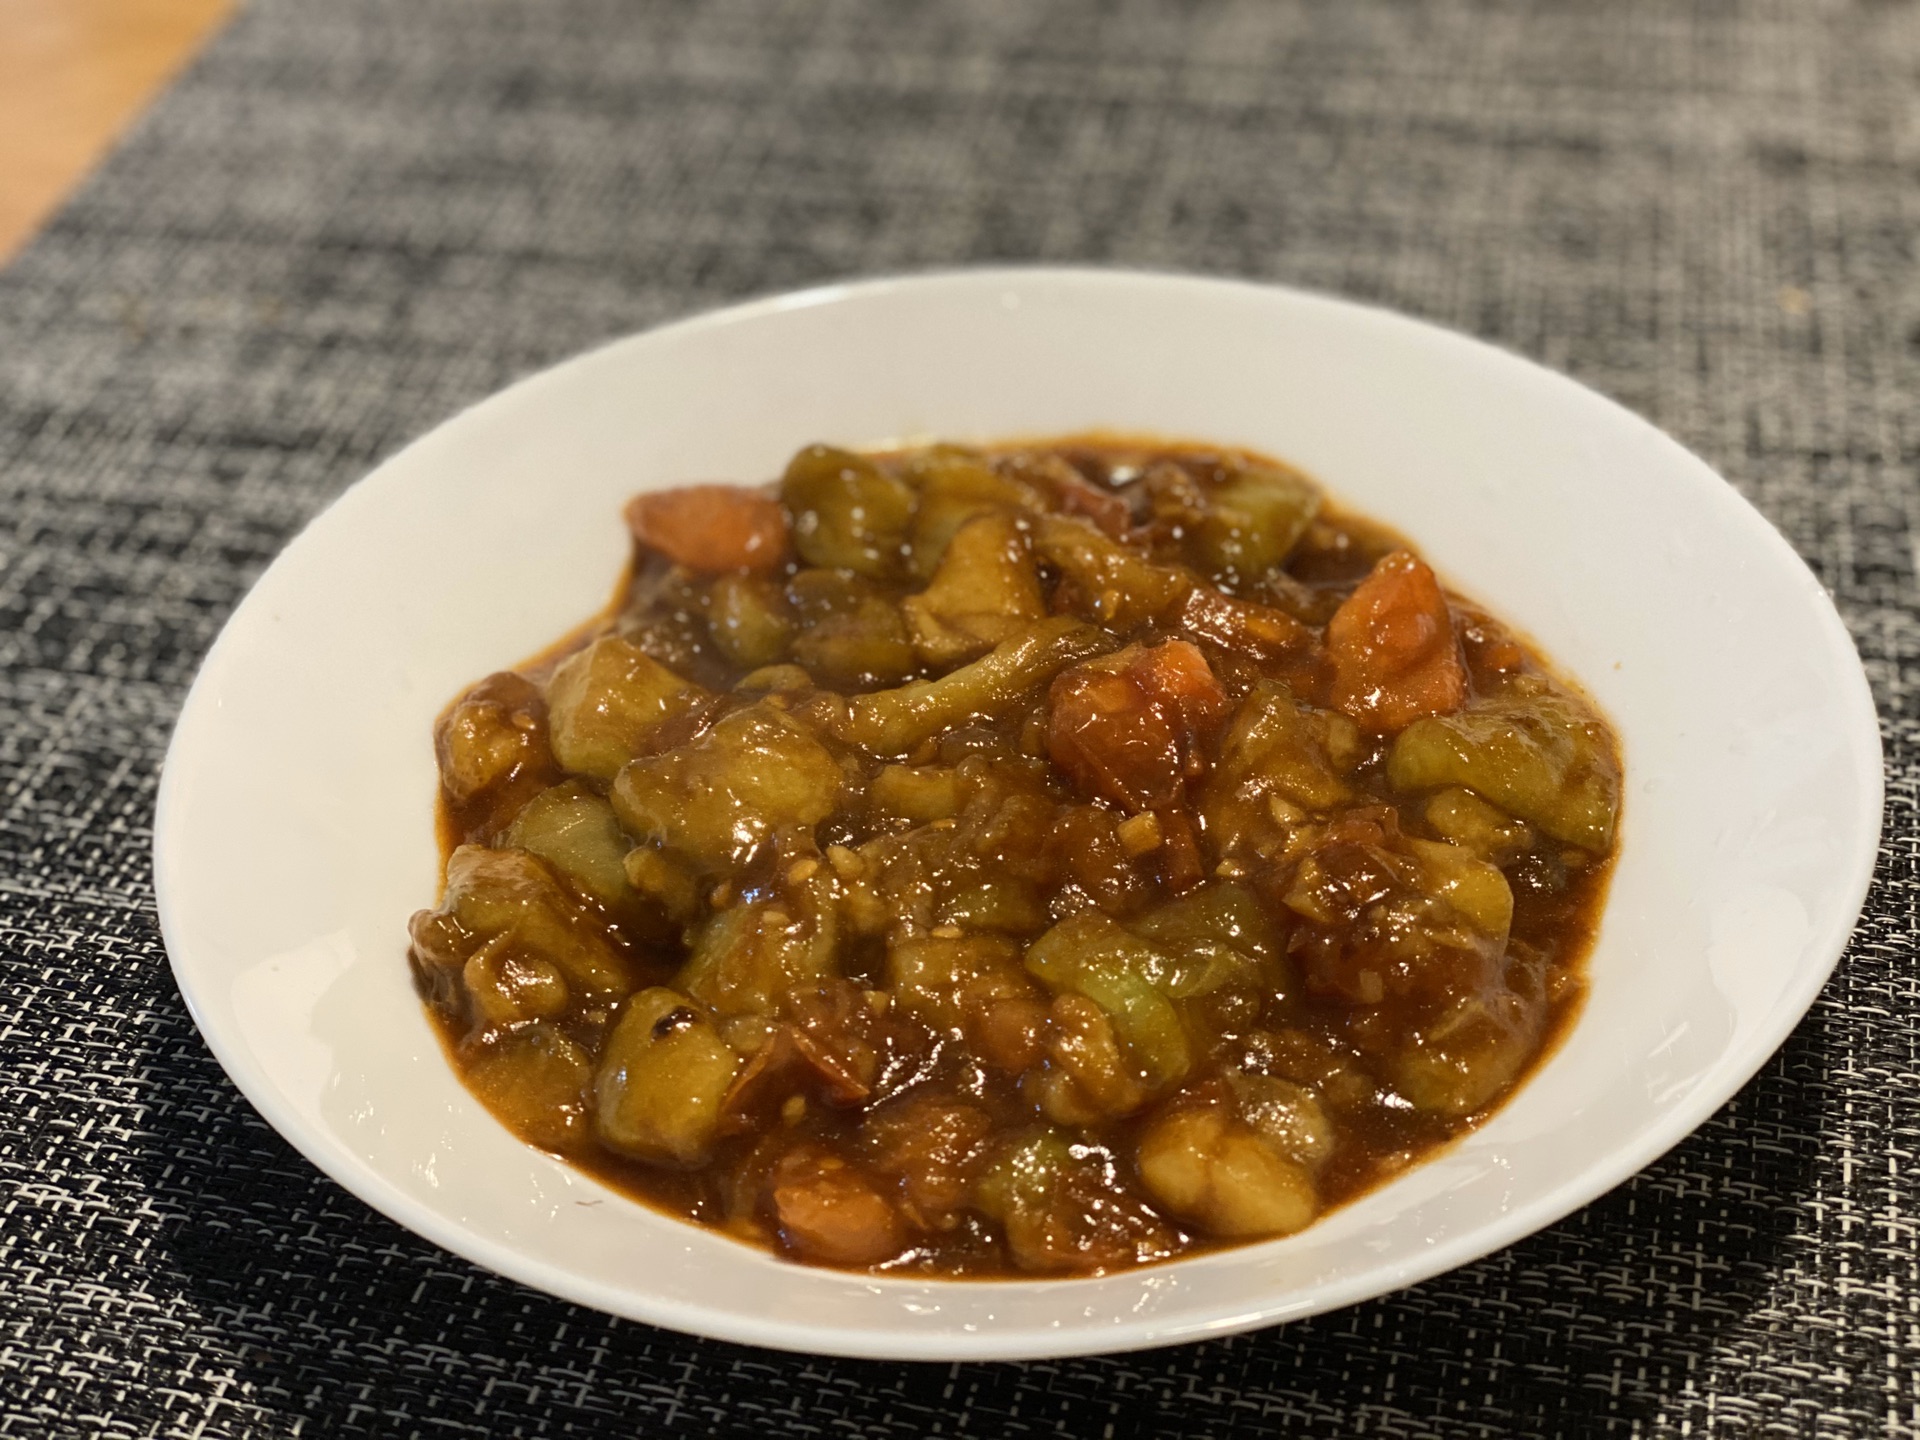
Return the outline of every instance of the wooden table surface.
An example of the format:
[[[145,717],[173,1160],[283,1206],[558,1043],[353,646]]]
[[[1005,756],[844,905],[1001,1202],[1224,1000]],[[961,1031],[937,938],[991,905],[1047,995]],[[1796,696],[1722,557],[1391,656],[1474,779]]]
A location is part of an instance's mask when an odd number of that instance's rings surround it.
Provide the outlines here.
[[[234,10],[238,0],[0,0],[0,264],[12,256],[104,154],[121,132]]]

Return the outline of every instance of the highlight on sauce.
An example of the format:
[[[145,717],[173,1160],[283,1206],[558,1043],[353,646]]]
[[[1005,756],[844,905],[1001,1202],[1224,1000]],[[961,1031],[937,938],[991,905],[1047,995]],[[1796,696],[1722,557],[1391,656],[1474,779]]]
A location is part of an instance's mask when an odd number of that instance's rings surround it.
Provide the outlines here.
[[[446,889],[411,925],[413,973],[465,1085],[516,1134],[655,1207],[808,1263],[954,1277],[1089,1275],[1297,1231],[1476,1125],[1511,1093],[1576,1013],[1615,842],[1622,774],[1615,739],[1595,709],[1498,620],[1446,590],[1405,540],[1335,508],[1297,471],[1242,450],[1087,437],[980,449],[941,445],[877,454],[810,445],[765,489],[705,484],[639,495],[627,508],[634,560],[609,613],[544,657],[482,680],[448,708],[436,729]]]

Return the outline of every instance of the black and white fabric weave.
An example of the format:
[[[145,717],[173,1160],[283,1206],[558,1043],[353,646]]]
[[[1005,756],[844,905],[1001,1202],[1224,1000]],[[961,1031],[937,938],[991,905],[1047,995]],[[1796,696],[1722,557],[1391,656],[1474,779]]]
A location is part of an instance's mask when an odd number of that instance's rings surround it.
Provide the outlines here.
[[[1436,4],[1194,0],[713,0],[255,0],[0,281],[0,1436],[1038,1436],[1896,1436],[1920,1434],[1920,994],[1915,979],[1920,759],[1920,6],[1900,0],[1436,0]],[[1288,281],[1390,305],[1516,348],[1619,398],[1706,456],[1777,523],[1837,598],[1877,691],[1891,768],[1886,837],[1869,909],[1825,996],[1762,1075],[1697,1135],[1612,1195],[1522,1244],[1404,1293],[1286,1328],[1164,1352],[1046,1364],[919,1367],[777,1356],[622,1323],[495,1279],[411,1236],[322,1179],[245,1105],[201,1044],[167,971],[150,889],[150,815],[164,741],[197,661],[252,579],[307,518],[399,444],[511,379],[601,340],[734,298],[834,277],[976,261],[1039,259],[1166,267]]]

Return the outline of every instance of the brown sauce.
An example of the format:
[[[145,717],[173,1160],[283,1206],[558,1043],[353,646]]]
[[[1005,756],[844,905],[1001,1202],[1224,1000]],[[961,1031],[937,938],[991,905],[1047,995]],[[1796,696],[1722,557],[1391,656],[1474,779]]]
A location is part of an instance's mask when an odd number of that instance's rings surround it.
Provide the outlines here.
[[[413,970],[457,1070],[503,1124],[650,1206],[816,1264],[959,1277],[1097,1273],[1291,1232],[1429,1156],[1497,1110],[1576,1019],[1610,869],[1620,791],[1618,747],[1598,712],[1515,633],[1441,585],[1392,531],[1334,508],[1284,464],[1206,446],[1082,437],[984,450],[938,447],[866,456],[810,446],[771,490],[694,487],[634,501],[635,558],[608,613],[515,671],[487,678],[447,710],[437,731],[447,894],[413,921]]]

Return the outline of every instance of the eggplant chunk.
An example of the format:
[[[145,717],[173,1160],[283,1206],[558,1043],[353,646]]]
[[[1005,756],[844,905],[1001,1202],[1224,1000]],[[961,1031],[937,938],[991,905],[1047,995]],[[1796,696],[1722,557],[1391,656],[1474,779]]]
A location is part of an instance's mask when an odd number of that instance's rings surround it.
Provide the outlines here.
[[[934,680],[920,681],[851,699],[834,725],[840,739],[876,755],[897,756],[974,718],[1002,716],[1012,710],[1038,686],[1069,665],[1113,647],[1114,639],[1095,627],[1064,615],[1038,622],[996,645],[989,653]]]
[[[662,724],[696,702],[701,692],[636,646],[619,637],[608,634],[562,662],[549,683],[547,694],[554,756],[565,770],[609,782]]]
[[[1529,977],[1509,975],[1483,989],[1458,996],[1438,1016],[1415,1027],[1390,1057],[1390,1078],[1401,1095],[1420,1110],[1451,1117],[1467,1116],[1487,1106],[1511,1085],[1536,1051],[1549,1014],[1538,986]]]
[[[1318,1201],[1312,1176],[1302,1165],[1286,1157],[1259,1132],[1223,1106],[1180,1105],[1152,1123],[1141,1138],[1135,1160],[1142,1180],[1153,1198],[1174,1214],[1218,1236],[1241,1238],[1290,1234],[1303,1228],[1317,1215]]]
[[[1092,1001],[1110,1016],[1114,1031],[1124,1040],[1156,1089],[1177,1082],[1193,1064],[1192,1046],[1181,1018],[1169,995],[1178,980],[1177,962],[1098,911],[1087,911],[1056,924],[1026,949],[1025,968],[1056,994],[1073,993]]]
[[[486,1026],[509,1027],[526,1021],[554,1018],[564,1013],[571,996],[563,974],[550,960],[516,947],[508,935],[498,935],[485,942],[468,959],[460,972],[474,1013]]]
[[[503,788],[517,776],[542,769],[550,763],[545,705],[538,689],[519,675],[503,671],[487,678],[459,699],[436,729],[436,752],[444,788],[454,801],[463,804],[488,791]]]
[[[906,573],[905,543],[917,499],[912,489],[863,455],[815,444],[794,455],[781,482],[781,497],[793,516],[793,543],[802,558],[811,565],[849,570],[877,580],[897,579]]]
[[[525,805],[502,837],[505,844],[534,853],[579,890],[620,916],[642,900],[628,878],[624,861],[631,846],[608,802],[576,780],[544,790]]]
[[[934,574],[956,533],[971,520],[984,515],[1037,511],[1045,507],[1033,488],[999,472],[979,457],[950,449],[931,453],[907,465],[907,479],[918,486],[920,494],[909,543],[913,572],[924,579]]]
[[[1090,617],[1124,630],[1172,613],[1200,583],[1196,575],[1182,568],[1154,563],[1081,520],[1044,514],[1033,521],[1034,548],[1074,583]]]
[[[1214,844],[1223,856],[1249,850],[1261,854],[1282,844],[1290,825],[1348,803],[1353,792],[1346,778],[1362,756],[1362,741],[1355,723],[1339,712],[1315,710],[1300,704],[1286,685],[1273,679],[1258,682],[1234,714],[1217,763],[1201,792],[1199,805]]]
[[[1424,808],[1424,815],[1429,825],[1445,839],[1462,846],[1484,859],[1499,865],[1508,864],[1534,847],[1535,839],[1532,827],[1509,816],[1471,791],[1455,786],[1441,790],[1429,798]]]
[[[1542,683],[1514,685],[1507,693],[1451,714],[1414,721],[1395,741],[1387,762],[1389,782],[1403,794],[1461,786],[1556,839],[1601,854],[1611,846],[1620,797],[1620,770],[1599,723],[1569,696]]]
[[[675,983],[722,1016],[771,1013],[784,992],[832,974],[839,941],[838,903],[832,873],[822,867],[803,881],[788,886],[784,900],[734,904],[715,913],[691,931],[689,957]]]
[[[969,521],[953,536],[926,590],[902,603],[919,656],[931,665],[946,666],[978,656],[1046,615],[1045,602],[1026,540],[1011,514],[988,514]]]
[[[763,575],[733,572],[715,579],[706,601],[706,616],[714,644],[735,664],[749,670],[770,665],[784,657],[795,628],[781,587]]]
[[[974,1012],[1003,1000],[1024,999],[1035,994],[1035,987],[1021,967],[1019,946],[1001,935],[983,935],[903,937],[888,945],[886,974],[889,988],[899,1003],[932,1026],[959,1032]]]
[[[1259,978],[1270,991],[1285,993],[1284,963],[1278,934],[1260,903],[1251,892],[1236,883],[1213,881],[1199,886],[1131,921],[1129,929],[1174,961],[1166,988],[1177,997],[1205,995],[1228,984]]]
[[[913,766],[891,764],[880,767],[868,786],[868,802],[875,814],[889,818],[902,818],[919,825],[950,818],[961,812],[962,788],[958,770],[949,766]]]
[[[463,962],[485,943],[499,938],[503,947],[556,968],[572,992],[593,1002],[627,995],[636,982],[630,963],[605,939],[542,862],[526,851],[468,845],[457,848],[448,859],[445,894],[440,909],[415,915],[413,926],[416,953],[447,952],[445,958]]]
[[[917,655],[899,605],[876,595],[802,627],[791,646],[793,659],[814,679],[830,686],[856,688],[898,684],[917,668]]]
[[[763,701],[730,713],[693,742],[660,755],[630,762],[617,774],[611,797],[615,812],[630,834],[684,855],[699,866],[714,870],[741,863],[780,827],[817,825],[834,811],[846,784],[846,776],[832,754],[800,722]]]
[[[1176,1232],[1118,1181],[1114,1158],[1095,1147],[1074,1143],[1065,1131],[1045,1129],[1020,1138],[992,1158],[974,1189],[974,1206],[1001,1226],[1010,1257],[1018,1268],[1032,1272],[1096,1273],[1113,1267],[1146,1263],[1173,1253],[1181,1242]]]
[[[702,1010],[676,991],[656,986],[631,996],[608,1038],[594,1080],[594,1126],[601,1140],[621,1153],[656,1164],[690,1168],[705,1162],[718,1132],[722,1100],[738,1066],[738,1057],[723,1041]]]
[[[543,1023],[506,1033],[470,1054],[465,1074],[474,1091],[492,1113],[523,1139],[548,1150],[564,1151],[578,1148],[587,1140],[589,1128],[589,1088],[594,1068],[584,1049],[559,1030]]]
[[[1046,1048],[1050,1065],[1029,1075],[1031,1091],[1046,1118],[1062,1125],[1085,1125],[1129,1115],[1146,1102],[1149,1090],[1136,1070],[1130,1048],[1121,1041],[1111,1018],[1102,1007],[1082,994],[1066,993],[1053,998]]]
[[[1193,546],[1208,572],[1219,579],[1237,582],[1251,580],[1281,564],[1321,510],[1321,493],[1312,483],[1296,473],[1275,466],[1251,465],[1238,471],[1208,495],[1206,508],[1194,529]]]

